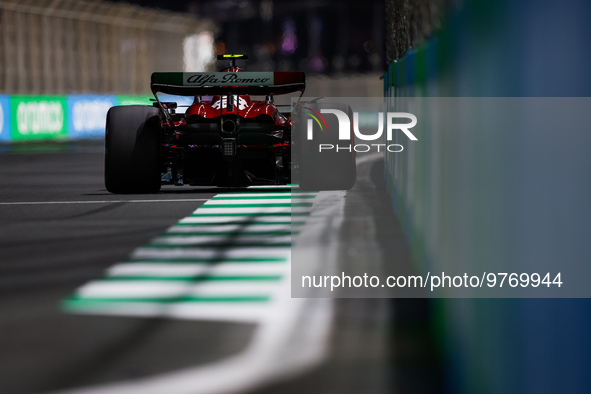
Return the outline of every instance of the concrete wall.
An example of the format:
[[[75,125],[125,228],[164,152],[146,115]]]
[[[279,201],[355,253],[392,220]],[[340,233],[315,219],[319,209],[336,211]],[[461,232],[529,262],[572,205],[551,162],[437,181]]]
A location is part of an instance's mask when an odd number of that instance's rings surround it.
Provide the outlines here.
[[[502,129],[486,132],[459,128],[446,135],[438,134],[441,118],[431,115],[421,118],[431,126],[424,128],[418,142],[402,154],[388,156],[385,171],[394,208],[404,227],[416,263],[423,272],[437,272],[452,262],[477,271],[497,262],[512,272],[531,272],[539,265],[560,270],[561,264],[579,264],[583,269],[589,265],[590,208],[591,186],[589,181],[591,134],[587,129],[557,129],[553,135],[526,128],[516,135]],[[484,1],[472,0],[455,7],[446,18],[443,27],[428,40],[410,50],[403,58],[393,62],[385,76],[385,97],[582,97],[591,95],[591,23],[591,3],[584,0],[552,1]],[[434,331],[441,345],[451,392],[470,393],[523,393],[588,392],[591,373],[591,302],[587,299],[435,299],[437,313]],[[527,120],[534,120],[543,114],[529,114]]]
[[[72,0],[31,0],[27,1],[3,0],[0,4],[0,93],[5,94],[33,95],[78,94],[149,94],[148,82],[152,71],[183,71],[185,64],[185,39],[200,34],[213,38],[216,28],[213,23],[191,15],[104,1]],[[187,41],[188,49],[192,41]]]

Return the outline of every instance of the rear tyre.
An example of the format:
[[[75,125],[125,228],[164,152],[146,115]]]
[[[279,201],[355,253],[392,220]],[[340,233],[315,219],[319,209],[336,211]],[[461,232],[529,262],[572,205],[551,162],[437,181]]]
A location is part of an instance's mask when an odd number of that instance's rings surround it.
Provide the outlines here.
[[[105,186],[110,193],[121,194],[155,193],[160,190],[161,183],[160,150],[161,122],[158,109],[150,106],[133,105],[113,107],[107,112],[105,146]]]
[[[303,105],[299,118],[299,185],[302,190],[347,190],[352,188],[356,181],[356,171],[355,154],[353,148],[354,141],[351,132],[351,141],[339,141],[339,125],[338,118],[332,114],[323,114],[324,121],[320,120],[323,126],[323,130],[313,119],[313,140],[307,140],[307,122],[313,114],[317,119],[322,109],[334,109],[342,111],[348,114],[352,120],[352,110],[348,105],[341,103],[317,102]],[[320,144],[333,146],[333,149],[319,149]],[[346,149],[336,149],[337,145]]]

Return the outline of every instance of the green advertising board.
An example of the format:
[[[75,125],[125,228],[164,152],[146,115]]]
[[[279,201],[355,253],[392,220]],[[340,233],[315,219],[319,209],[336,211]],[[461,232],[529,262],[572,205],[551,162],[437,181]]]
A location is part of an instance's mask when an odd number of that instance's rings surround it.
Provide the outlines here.
[[[59,139],[67,139],[67,118],[66,96],[10,96],[10,107],[11,141],[17,141]]]

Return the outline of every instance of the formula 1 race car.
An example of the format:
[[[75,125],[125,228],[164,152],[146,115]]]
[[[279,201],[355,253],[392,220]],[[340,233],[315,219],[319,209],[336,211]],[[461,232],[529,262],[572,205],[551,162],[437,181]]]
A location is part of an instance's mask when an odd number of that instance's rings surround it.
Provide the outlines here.
[[[331,104],[320,101],[300,102],[286,109],[274,104],[274,95],[300,92],[301,99],[305,88],[305,76],[303,72],[247,72],[236,66],[236,59],[246,59],[245,55],[220,55],[217,59],[229,59],[231,65],[220,72],[154,72],[151,78],[151,89],[155,97],[153,106],[132,105],[112,107],[107,113],[105,147],[105,184],[108,191],[114,193],[154,193],[159,191],[162,184],[237,187],[256,185],[284,185],[298,182],[304,190],[327,190],[350,189],[355,182],[355,155],[350,151],[322,152],[317,147],[322,143],[336,143],[337,134],[318,131],[314,141],[307,139],[305,127],[311,128],[311,122],[297,121],[308,114],[312,117],[324,108],[336,108],[351,114],[351,109],[338,103]],[[178,103],[173,101],[160,101],[159,94],[190,97],[191,102],[184,113],[177,113]],[[329,116],[322,120],[327,129],[338,130],[338,118]],[[263,96],[256,101],[252,96]],[[317,127],[324,128],[319,121]]]

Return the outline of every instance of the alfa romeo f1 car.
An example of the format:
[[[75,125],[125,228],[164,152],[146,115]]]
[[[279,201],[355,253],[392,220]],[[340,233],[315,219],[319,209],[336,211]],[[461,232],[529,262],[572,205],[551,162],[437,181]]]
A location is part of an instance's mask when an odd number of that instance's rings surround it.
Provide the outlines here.
[[[333,116],[322,117],[322,124],[317,116],[323,108],[339,109],[350,114],[350,108],[338,103],[328,103],[318,100],[303,102],[298,99],[297,104],[285,109],[274,104],[274,95],[300,92],[301,99],[305,88],[305,76],[303,72],[247,72],[236,66],[236,59],[246,59],[244,55],[223,55],[217,59],[230,59],[230,66],[219,72],[186,73],[180,72],[154,72],[151,78],[151,89],[155,98],[152,106],[133,105],[112,107],[107,113],[105,147],[105,183],[107,190],[113,193],[154,193],[159,191],[162,184],[205,186],[241,187],[252,185],[280,185],[298,183],[304,190],[330,190],[351,188],[355,182],[355,152],[343,151],[321,152],[318,147],[323,143],[337,143],[338,120]],[[184,113],[177,113],[178,103],[173,101],[160,101],[160,93],[175,96],[189,96],[192,102]],[[312,139],[306,138],[312,134],[307,128],[317,128]],[[305,122],[312,117],[319,123]]]

